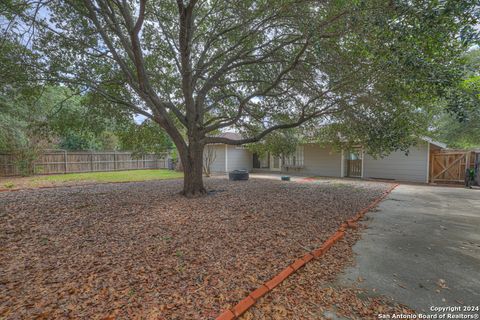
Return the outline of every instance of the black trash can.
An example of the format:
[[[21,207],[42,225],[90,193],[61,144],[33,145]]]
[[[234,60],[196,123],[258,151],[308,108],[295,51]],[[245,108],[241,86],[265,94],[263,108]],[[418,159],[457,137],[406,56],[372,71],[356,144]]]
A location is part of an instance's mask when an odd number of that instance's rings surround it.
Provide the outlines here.
[[[247,170],[234,170],[230,172],[229,173],[229,180],[231,181],[235,181],[248,180],[249,178],[249,174]]]
[[[175,163],[173,159],[169,158],[168,161],[168,170],[175,170]]]

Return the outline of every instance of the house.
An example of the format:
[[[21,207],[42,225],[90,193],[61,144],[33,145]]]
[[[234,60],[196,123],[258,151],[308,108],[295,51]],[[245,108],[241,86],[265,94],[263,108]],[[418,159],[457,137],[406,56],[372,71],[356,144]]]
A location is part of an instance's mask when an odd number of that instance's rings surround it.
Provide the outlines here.
[[[308,143],[298,146],[293,154],[283,158],[278,157],[268,154],[261,156],[252,153],[243,146],[239,146],[220,144],[209,145],[215,156],[211,165],[211,172],[223,173],[234,170],[242,170],[268,172],[287,172],[293,174],[333,177],[352,177],[372,179],[382,179],[428,183],[430,179],[429,174],[432,153],[446,148],[445,144],[434,141],[429,138],[424,137],[416,146],[412,146],[407,152],[401,151],[394,152],[383,158],[375,158],[365,153],[361,147],[350,150],[335,151],[333,147],[312,143]],[[232,139],[241,139],[241,136],[235,133],[222,133],[222,136]]]

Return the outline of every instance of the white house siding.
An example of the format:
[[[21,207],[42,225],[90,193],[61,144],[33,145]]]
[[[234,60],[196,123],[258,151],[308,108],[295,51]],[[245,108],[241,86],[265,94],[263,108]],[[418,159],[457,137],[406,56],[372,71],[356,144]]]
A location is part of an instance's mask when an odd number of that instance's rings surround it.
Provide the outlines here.
[[[251,171],[253,164],[253,155],[249,150],[245,149],[238,149],[238,147],[232,146],[227,146],[223,144],[216,145],[209,145],[204,149],[210,148],[214,148],[215,158],[211,165],[211,172],[222,173],[233,170],[239,170],[243,169]],[[225,154],[228,149],[228,155]],[[226,162],[228,163],[226,167]]]
[[[339,177],[341,173],[341,153],[336,152],[330,147],[322,147],[316,144],[304,144],[304,164],[302,169],[293,171],[294,172],[323,176]]]
[[[253,157],[252,153],[248,150],[241,147],[229,145],[228,147],[228,171],[235,170],[246,170],[250,171],[253,167]]]
[[[208,148],[213,148],[215,156],[215,160],[212,163],[210,168],[211,172],[225,172],[225,145],[219,145],[210,145],[205,148],[205,150]]]
[[[428,171],[428,143],[422,143],[417,146],[411,147],[407,156],[404,151],[397,151],[384,158],[379,158],[375,159],[368,155],[365,156],[364,161],[364,178],[374,178],[393,179],[401,181],[426,182]]]

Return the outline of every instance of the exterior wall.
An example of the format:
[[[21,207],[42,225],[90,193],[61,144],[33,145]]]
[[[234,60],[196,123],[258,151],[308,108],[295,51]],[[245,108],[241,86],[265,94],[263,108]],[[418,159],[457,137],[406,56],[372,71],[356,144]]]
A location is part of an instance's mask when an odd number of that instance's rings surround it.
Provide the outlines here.
[[[422,183],[426,182],[428,173],[428,143],[423,143],[409,149],[409,154],[405,156],[405,152],[401,151],[397,151],[382,159],[382,158],[375,159],[368,155],[365,155],[364,160],[364,171],[363,176],[366,178],[374,178],[393,179],[403,181],[422,182]]]
[[[212,145],[206,146],[205,150],[206,149],[209,148],[213,148],[215,156],[215,160],[212,163],[210,168],[211,172],[225,172],[225,145],[221,144],[223,145]]]
[[[428,171],[428,143],[423,143],[411,148],[408,155],[401,151],[394,152],[384,158],[375,159],[368,155],[364,155],[363,166],[363,178],[393,179],[401,181],[426,182]],[[291,169],[287,172],[302,174],[336,177],[340,177],[342,173],[342,153],[336,152],[330,147],[322,147],[316,144],[305,144],[303,151],[304,163],[302,169]],[[225,162],[228,161],[228,171],[239,169],[253,170],[253,154],[248,150],[222,144],[210,146],[214,148],[216,153],[216,158],[211,167],[212,172],[220,172],[224,173],[226,169]],[[228,150],[226,159],[226,150]]]
[[[253,167],[253,155],[250,151],[246,149],[242,149],[237,146],[233,146],[229,145],[228,147],[228,171],[237,170],[246,170],[251,171]]]
[[[340,177],[341,173],[341,153],[336,152],[330,147],[322,147],[316,144],[305,144],[303,153],[304,164],[302,169],[295,170],[291,170],[292,173],[309,174],[321,176]]]
[[[234,146],[227,146],[227,148],[225,144],[220,144],[216,145],[210,145],[205,148],[213,148],[215,153],[215,159],[211,165],[211,172],[218,173],[225,173],[226,171],[246,169],[244,170],[252,170],[253,164],[253,155],[249,150],[245,149],[238,149]],[[226,150],[228,150],[228,154],[226,156]],[[228,167],[226,167],[226,162],[228,162]]]

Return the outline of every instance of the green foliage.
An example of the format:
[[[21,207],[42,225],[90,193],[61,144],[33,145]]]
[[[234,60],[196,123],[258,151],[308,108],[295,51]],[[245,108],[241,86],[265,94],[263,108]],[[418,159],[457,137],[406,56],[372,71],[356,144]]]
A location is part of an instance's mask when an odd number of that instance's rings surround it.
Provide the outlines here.
[[[369,153],[376,156],[382,156],[396,150],[405,150],[417,141],[418,137],[429,134],[429,129],[435,115],[441,112],[441,102],[461,80],[464,73],[464,62],[461,55],[466,49],[465,42],[458,41],[457,35],[466,31],[460,21],[474,21],[463,11],[468,4],[454,1],[436,2],[413,1],[413,2],[392,2],[389,11],[384,11],[380,8],[376,11],[361,10],[353,22],[359,32],[348,35],[352,39],[347,44],[337,43],[338,49],[345,58],[341,61],[331,61],[332,70],[353,69],[352,82],[344,93],[349,95],[350,100],[340,102],[341,106],[340,111],[309,127],[310,131],[318,132],[319,141],[334,142],[337,147],[347,148],[360,144],[364,145]],[[369,2],[362,2],[361,6],[369,6]],[[350,92],[359,92],[351,97]]]
[[[175,179],[182,178],[183,174],[175,171],[162,169],[156,169],[154,170],[132,170],[126,171],[104,172],[95,172],[71,174],[50,175],[42,176],[38,176],[30,178],[26,182],[27,185],[32,186],[51,185],[52,183],[79,182],[84,181],[107,182],[145,181],[154,180]]]
[[[24,154],[29,150],[45,148],[59,148],[69,150],[133,150],[138,153],[159,152],[164,151],[172,146],[171,142],[162,129],[148,121],[141,125],[136,124],[132,117],[122,114],[105,114],[105,109],[96,107],[88,94],[80,96],[65,87],[56,87],[48,86],[27,94],[22,92],[11,90],[0,96],[0,150]]]
[[[77,127],[79,118],[93,126],[96,114],[101,118],[131,120],[134,114],[141,114],[152,121],[143,126],[123,129],[119,137],[121,146],[140,153],[164,148],[168,144],[161,132],[154,132],[150,127],[155,122],[171,136],[186,168],[202,162],[189,156],[209,142],[240,143],[215,136],[214,132],[233,128],[245,135],[245,144],[265,138],[265,143],[251,148],[268,148],[273,153],[290,153],[295,142],[294,136],[274,131],[304,125],[309,135],[316,133],[341,147],[361,143],[373,154],[382,155],[397,149],[405,149],[428,130],[441,102],[450,96],[450,101],[459,100],[458,83],[464,78],[463,53],[478,37],[478,0],[410,1],[393,1],[381,0],[301,2],[294,0],[270,1],[151,1],[140,7],[137,1],[30,1],[19,12],[8,4],[6,17],[18,16],[22,21],[6,33],[11,40],[22,37],[35,22],[35,31],[28,47],[43,59],[36,61],[36,76],[67,86],[74,92],[84,92],[83,104],[104,110],[98,113],[63,118],[55,128],[57,132],[73,131],[77,143],[81,142],[78,137],[98,137],[98,132],[86,134],[86,124]],[[472,112],[450,103],[451,112],[472,116]],[[39,2],[47,14],[37,19],[35,7]],[[11,56],[28,56],[17,61],[27,61],[29,56],[16,49]],[[464,85],[469,88],[477,86],[474,78]],[[110,123],[101,124],[112,132]]]
[[[74,150],[96,150],[101,149],[95,140],[92,136],[76,134],[70,131],[60,138],[58,145],[59,149]]]
[[[37,157],[38,153],[41,148],[47,146],[39,125],[44,119],[48,108],[39,100],[42,92],[42,88],[34,83],[30,83],[29,80],[33,75],[33,70],[23,65],[31,65],[35,59],[35,55],[29,50],[24,47],[13,40],[3,39],[0,48],[0,90],[0,150],[9,152],[14,155],[14,161],[19,169],[21,175],[29,175],[33,173],[33,162]]]
[[[466,121],[460,121],[453,115],[445,112],[437,121],[437,127],[435,131],[436,137],[439,141],[445,142],[449,147],[454,148],[468,149],[473,148],[480,148],[480,117],[478,114]]]
[[[4,183],[4,187],[8,189],[12,189],[15,185],[13,182],[9,181],[9,182]]]
[[[465,78],[459,82],[457,86],[449,88],[448,93],[442,103],[446,106],[445,110],[439,113],[435,123],[434,133],[439,140],[447,143],[450,147],[461,148],[480,148],[480,49],[476,49],[469,52],[465,55],[466,62],[465,71]]]
[[[34,55],[27,49],[13,40],[3,39],[0,48],[0,90],[0,150],[5,150],[10,151],[25,148],[29,146],[30,138],[34,134],[30,124],[38,119],[38,115],[42,111],[36,104],[36,97],[41,89],[35,85],[27,84],[28,80],[32,75],[32,69],[22,67],[26,64],[31,64],[34,59]]]
[[[14,151],[15,159],[16,159],[14,163],[17,167],[21,176],[28,176],[34,174],[34,162],[37,158],[40,151],[38,148],[32,147],[24,148],[18,149]]]
[[[267,153],[267,152],[275,156],[287,156],[295,152],[296,148],[301,142],[300,137],[298,130],[292,129],[286,130],[279,130],[272,133],[268,135],[265,139],[260,142],[248,145],[247,147],[251,152],[259,155],[263,155]]]
[[[369,154],[373,156],[384,156],[394,151],[401,150],[406,151],[411,145],[415,145],[420,137],[428,134],[428,127],[433,115],[419,108],[397,108],[393,105],[382,103],[375,108],[366,110],[361,106],[356,107],[353,111],[338,118],[333,123],[319,127],[316,131],[316,142],[332,144],[338,149],[350,149],[358,145],[362,145]]]
[[[156,124],[149,120],[145,120],[141,125],[133,124],[127,125],[122,128],[122,130],[118,131],[118,135],[121,147],[124,150],[130,150],[135,154],[140,156],[147,153],[154,153],[158,154],[163,153],[174,147],[170,139],[163,129],[162,129]]]
[[[32,51],[21,45],[17,38],[3,39],[0,48],[0,86],[0,150],[15,153],[24,174],[29,172],[36,154],[43,148],[60,148],[70,150],[110,150],[132,148],[141,152],[153,152],[154,149],[159,150],[162,143],[166,144],[163,149],[168,148],[171,144],[159,127],[153,129],[151,125],[138,126],[135,122],[131,113],[114,111],[122,108],[115,104],[107,101],[101,96],[83,88],[68,87],[64,85],[50,85],[36,79],[35,69],[39,66],[38,56],[34,55]],[[148,142],[149,135],[157,141]]]
[[[0,96],[0,106],[1,110],[0,115],[0,150],[10,151],[12,150],[26,145],[27,141],[25,134],[26,123],[13,115],[10,111],[11,106],[4,98]]]

